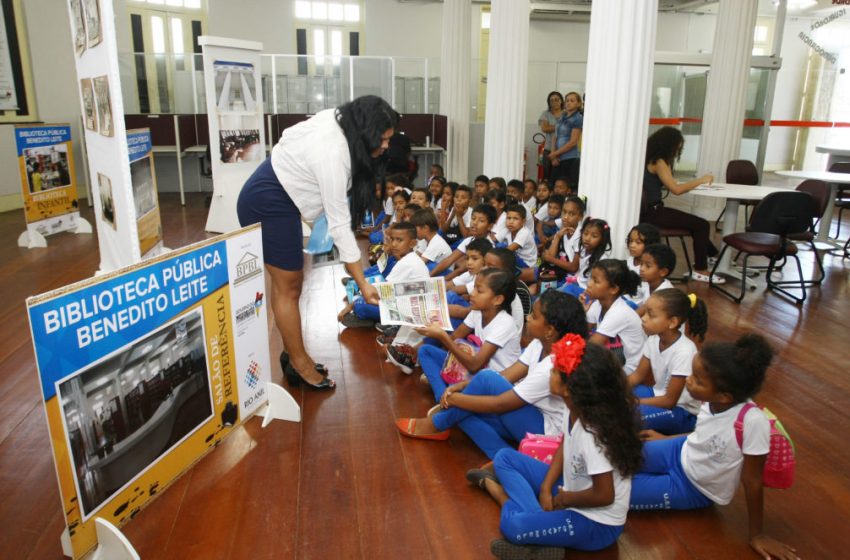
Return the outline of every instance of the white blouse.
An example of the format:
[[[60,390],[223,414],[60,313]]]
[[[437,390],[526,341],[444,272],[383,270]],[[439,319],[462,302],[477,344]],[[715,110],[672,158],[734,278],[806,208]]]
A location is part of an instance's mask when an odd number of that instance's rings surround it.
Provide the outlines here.
[[[339,251],[341,260],[346,263],[361,261],[361,253],[351,226],[351,218],[348,201],[348,192],[351,186],[351,163],[348,143],[336,119],[336,109],[328,109],[320,112],[308,120],[286,129],[272,150],[271,161],[276,177],[299,210],[304,220],[312,222],[324,212],[327,218],[329,231]]]

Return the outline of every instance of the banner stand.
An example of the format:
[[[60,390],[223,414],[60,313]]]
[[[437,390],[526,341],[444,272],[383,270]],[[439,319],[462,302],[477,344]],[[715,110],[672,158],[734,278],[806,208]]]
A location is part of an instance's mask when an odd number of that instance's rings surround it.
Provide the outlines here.
[[[262,429],[266,427],[274,420],[285,420],[295,422],[301,422],[301,417],[300,408],[294,398],[281,386],[271,382],[266,383],[268,395],[268,402],[263,413]]]
[[[46,237],[37,231],[32,231],[26,230],[19,235],[17,243],[19,247],[25,247],[30,249],[35,248],[47,248],[47,241]],[[76,220],[76,227],[73,232],[76,234],[90,234],[93,232],[91,224],[85,218],[79,217]]]
[[[132,545],[119,529],[109,522],[101,518],[95,518],[98,545],[90,560],[140,560],[140,556],[135,550]]]
[[[70,532],[67,526],[66,526],[61,533],[60,538],[60,542],[62,550],[63,556],[69,557],[73,557],[73,550],[70,536]]]

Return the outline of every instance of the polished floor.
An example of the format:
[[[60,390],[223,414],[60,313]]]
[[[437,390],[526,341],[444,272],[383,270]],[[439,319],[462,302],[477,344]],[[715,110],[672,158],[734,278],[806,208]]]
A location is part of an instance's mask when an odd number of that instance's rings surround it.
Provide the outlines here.
[[[229,436],[122,529],[144,559],[331,559],[488,559],[490,540],[498,536],[498,508],[490,499],[467,484],[463,473],[486,459],[462,432],[455,430],[448,442],[423,442],[400,438],[393,424],[394,417],[421,415],[434,402],[429,390],[379,357],[373,331],[344,330],[334,321],[341,294],[338,266],[310,270],[302,303],[306,337],[313,356],[328,365],[339,385],[333,394],[292,391],[302,407],[302,423],[278,422],[262,430],[259,419],[252,419]],[[690,284],[708,302],[711,318],[708,340],[730,340],[750,330],[764,334],[777,349],[777,357],[758,401],[775,410],[793,436],[799,458],[796,484],[789,491],[766,490],[766,529],[771,535],[796,547],[802,558],[846,559],[850,545],[850,361],[847,344],[850,331],[850,260],[826,256],[827,281],[801,307],[760,288],[737,305],[703,285]],[[25,226],[20,210],[0,215],[0,425],[0,558],[60,559],[59,536],[64,524],[24,304],[25,298],[93,275],[99,261],[95,236],[55,235],[46,249],[19,249],[14,242]],[[746,544],[746,508],[740,491],[731,505],[692,512],[631,514],[617,546],[598,553],[570,553],[569,558],[673,559],[757,558]],[[175,248],[206,237],[204,195],[189,195],[183,208],[174,194],[160,195],[166,245]],[[273,361],[282,346],[275,330],[270,345]],[[804,253],[807,271],[811,272],[811,254]],[[284,383],[276,369],[273,380]]]

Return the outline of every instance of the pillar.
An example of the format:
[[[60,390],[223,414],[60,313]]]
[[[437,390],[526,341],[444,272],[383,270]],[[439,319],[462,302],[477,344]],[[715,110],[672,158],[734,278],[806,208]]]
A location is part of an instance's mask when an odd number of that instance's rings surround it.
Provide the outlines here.
[[[471,6],[470,0],[445,0],[443,4],[442,22],[441,69],[440,94],[440,113],[448,117],[448,136],[446,176],[451,180],[467,185],[472,181],[468,176],[468,167],[470,115],[470,64],[471,48],[470,44]]]
[[[483,173],[489,176],[500,176],[508,180],[521,177],[525,133],[530,5],[529,0],[493,0],[491,4],[491,19],[487,79],[487,102],[485,116],[485,131]]]
[[[588,216],[607,220],[611,229],[613,256],[624,259],[628,252],[624,240],[628,231],[638,222],[650,108],[658,0],[637,0],[630,2],[615,0],[594,0],[591,12],[586,81],[586,105],[584,117],[579,192],[588,197]]]
[[[712,52],[712,59],[706,89],[706,96],[701,133],[698,163],[698,175],[713,173],[717,182],[725,182],[725,170],[729,161],[739,158],[746,104],[746,97],[753,45],[753,31],[756,20],[758,0],[720,0]],[[722,209],[723,201],[717,202],[699,199],[694,211],[707,219],[714,219]]]

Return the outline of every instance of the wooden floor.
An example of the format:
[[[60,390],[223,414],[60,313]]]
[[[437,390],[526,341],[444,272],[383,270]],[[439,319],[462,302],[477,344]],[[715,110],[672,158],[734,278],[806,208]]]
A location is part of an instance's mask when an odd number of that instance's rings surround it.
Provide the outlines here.
[[[468,486],[463,473],[485,462],[485,456],[457,429],[448,442],[422,442],[400,438],[392,422],[396,416],[420,416],[434,402],[429,390],[379,358],[372,330],[344,330],[335,323],[341,270],[328,267],[310,272],[302,302],[306,336],[312,356],[328,365],[339,385],[333,394],[292,392],[302,406],[303,423],[278,422],[263,430],[257,418],[238,429],[123,528],[142,558],[361,559],[489,558],[489,540],[498,536],[498,507],[481,492]],[[799,459],[796,485],[788,491],[766,491],[766,527],[770,534],[797,547],[801,558],[847,558],[850,541],[850,365],[847,346],[850,329],[850,260],[826,256],[827,280],[801,308],[773,294],[750,293],[740,307],[702,285],[690,286],[708,302],[711,318],[708,340],[730,340],[750,330],[764,334],[779,352],[759,400],[776,411],[794,438]],[[23,299],[92,275],[100,263],[95,236],[62,234],[49,238],[49,249],[21,250],[14,243],[24,224],[20,210],[0,215],[0,456],[0,559],[60,559],[59,535],[64,525]],[[682,558],[756,558],[746,545],[746,511],[740,491],[731,505],[688,513],[632,513],[617,546],[596,554],[570,554],[570,558],[631,559]],[[205,237],[203,196],[187,196],[187,207],[181,207],[175,194],[160,195],[166,245],[176,248]],[[273,358],[282,346],[275,330],[270,343]],[[274,380],[282,383],[280,372],[275,369]],[[82,213],[93,222],[87,207]]]

